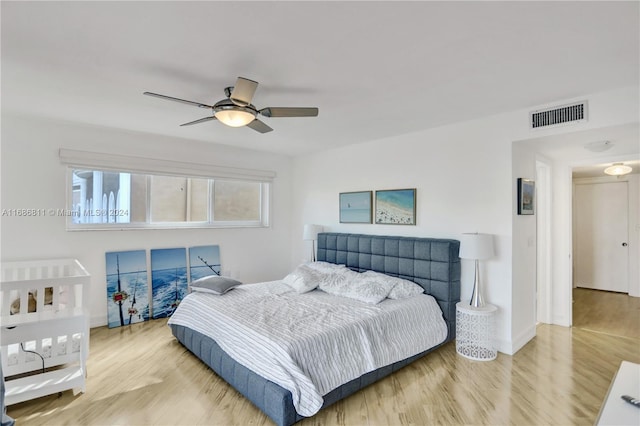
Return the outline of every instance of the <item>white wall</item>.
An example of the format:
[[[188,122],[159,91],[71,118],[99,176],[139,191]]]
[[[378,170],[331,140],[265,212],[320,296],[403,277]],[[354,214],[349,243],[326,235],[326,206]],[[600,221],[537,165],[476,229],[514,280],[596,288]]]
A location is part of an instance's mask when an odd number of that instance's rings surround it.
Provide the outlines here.
[[[528,127],[528,112],[541,106],[476,120],[323,152],[294,159],[293,176],[292,267],[304,258],[308,248],[302,240],[303,224],[310,223],[323,225],[327,231],[432,237],[458,238],[461,233],[477,231],[496,235],[496,257],[482,264],[486,300],[498,306],[497,336],[499,351],[510,354],[518,350],[535,332],[535,312],[531,298],[535,293],[535,245],[529,246],[529,238],[535,235],[535,219],[515,218],[515,178],[533,176],[535,172],[536,149],[512,153],[512,142],[629,122],[638,120],[638,87],[633,87],[581,97],[589,99],[591,115],[588,122],[532,132]],[[417,226],[395,226],[340,224],[338,213],[338,194],[342,192],[417,187]],[[471,294],[473,279],[473,266],[470,261],[462,260],[462,299],[467,299]],[[573,100],[556,100],[553,105],[566,103]]]
[[[291,235],[291,158],[225,146],[138,133],[3,114],[2,121],[1,180],[2,186],[1,209],[36,208],[65,209],[66,168],[59,163],[58,148],[65,148],[207,164],[276,171],[277,175],[272,185],[271,228],[99,231],[66,231],[64,217],[1,217],[1,257],[3,261],[70,257],[79,259],[91,274],[91,326],[106,325],[105,252],[126,250],[179,247],[216,244],[220,245],[222,266],[242,282],[255,282],[280,278],[288,272]]]
[[[536,162],[531,160],[536,158],[536,148],[523,144],[513,144],[512,163],[512,194],[513,202],[511,203],[513,227],[512,249],[513,253],[513,264],[519,266],[512,269],[512,305],[517,313],[512,318],[512,327],[514,331],[511,344],[515,352],[535,336],[536,314],[536,301],[537,287],[536,283],[537,231],[536,212],[534,207],[534,215],[517,215],[517,178],[536,180]],[[541,188],[535,188],[537,192]]]

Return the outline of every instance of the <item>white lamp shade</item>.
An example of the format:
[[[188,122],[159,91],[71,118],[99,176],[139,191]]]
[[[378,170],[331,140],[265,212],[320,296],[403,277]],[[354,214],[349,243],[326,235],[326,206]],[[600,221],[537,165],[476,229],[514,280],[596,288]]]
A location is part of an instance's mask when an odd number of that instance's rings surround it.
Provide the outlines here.
[[[317,240],[318,233],[322,232],[322,226],[318,225],[306,224],[305,226],[304,224],[303,240]]]
[[[465,233],[460,237],[460,246],[459,257],[463,259],[468,259],[481,260],[490,258],[494,256],[495,252],[494,253],[493,234]]]

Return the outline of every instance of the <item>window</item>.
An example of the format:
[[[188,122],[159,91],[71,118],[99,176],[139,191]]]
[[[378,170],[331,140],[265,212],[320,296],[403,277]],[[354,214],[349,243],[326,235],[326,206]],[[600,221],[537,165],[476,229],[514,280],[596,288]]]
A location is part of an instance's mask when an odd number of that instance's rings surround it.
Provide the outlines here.
[[[268,226],[268,198],[269,182],[221,178],[211,178],[134,173],[70,167],[70,209],[68,229],[150,228],[185,227],[247,227]]]

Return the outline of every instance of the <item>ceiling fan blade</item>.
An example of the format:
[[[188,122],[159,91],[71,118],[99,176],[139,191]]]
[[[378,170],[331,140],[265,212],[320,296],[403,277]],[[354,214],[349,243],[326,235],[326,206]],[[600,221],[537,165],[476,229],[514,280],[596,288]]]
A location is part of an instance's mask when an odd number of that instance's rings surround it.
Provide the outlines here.
[[[266,133],[271,131],[274,130],[263,122],[257,119],[256,119],[246,125],[249,127],[261,133]]]
[[[253,97],[259,83],[242,77],[238,77],[235,84],[234,88],[229,97],[234,104],[241,106],[246,106],[250,105]]]
[[[216,117],[214,116],[210,116],[208,117],[202,118],[194,121],[182,124],[179,126],[185,126],[202,123],[207,121],[216,120]]]
[[[157,97],[163,99],[184,103],[200,107],[201,108],[213,108],[212,106],[204,104],[198,102],[190,101],[178,98],[168,96],[154,93],[150,92],[144,92],[143,94],[145,95]]]
[[[260,110],[259,113],[267,117],[313,117],[318,116],[319,108],[291,107],[268,107]]]

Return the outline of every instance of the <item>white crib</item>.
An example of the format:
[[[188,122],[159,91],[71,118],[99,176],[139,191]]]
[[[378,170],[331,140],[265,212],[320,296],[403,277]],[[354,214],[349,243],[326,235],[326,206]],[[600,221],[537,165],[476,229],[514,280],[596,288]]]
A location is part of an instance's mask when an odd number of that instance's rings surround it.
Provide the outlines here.
[[[6,383],[5,403],[8,405],[70,389],[76,393],[85,391],[86,361],[89,350],[89,337],[88,304],[90,276],[83,266],[75,259],[53,259],[2,263],[0,278],[0,356]]]

